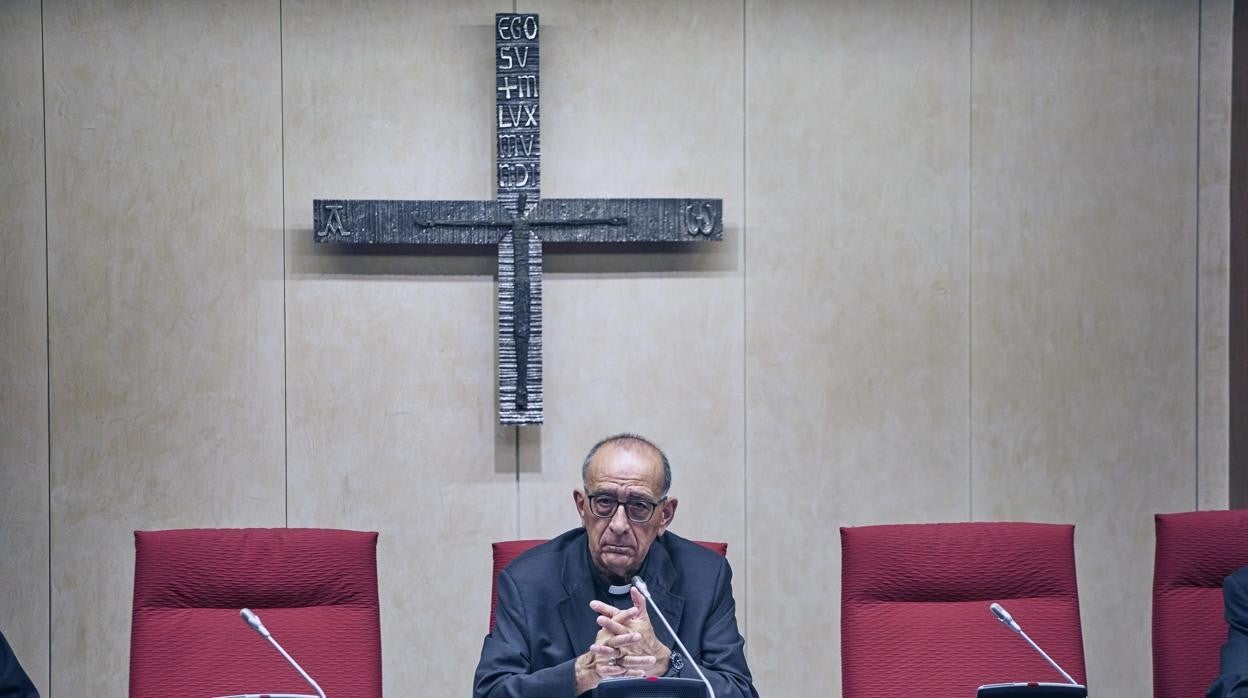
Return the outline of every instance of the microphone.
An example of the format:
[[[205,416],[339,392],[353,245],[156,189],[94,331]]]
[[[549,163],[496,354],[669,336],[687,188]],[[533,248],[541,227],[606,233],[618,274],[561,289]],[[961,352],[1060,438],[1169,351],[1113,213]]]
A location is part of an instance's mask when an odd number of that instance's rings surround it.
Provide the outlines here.
[[[1080,685],[1066,672],[1026,634],[1008,612],[998,603],[993,602],[989,608],[996,619],[1018,634],[1055,669],[1065,678],[1070,685]]]
[[[263,624],[258,616],[249,609],[243,608],[240,612],[241,617],[249,626],[273,645],[281,654],[298,672],[306,682],[312,686],[319,698],[326,698],[326,695],[319,686],[271,635],[269,631]],[[290,698],[313,698],[310,696],[290,696]],[[262,694],[268,696],[277,696],[277,694]]]
[[[254,630],[266,638],[271,637],[270,633],[256,614],[249,609],[243,608],[239,614],[247,624]]]
[[[998,603],[993,602],[989,608],[996,618],[1016,633],[1022,633],[1021,628],[1008,612]]]
[[[646,583],[638,576],[634,576],[632,580],[633,584],[640,592],[657,614],[682,652],[696,672],[707,689],[709,698],[716,698],[713,687],[692,655],[683,643],[651,596]]]

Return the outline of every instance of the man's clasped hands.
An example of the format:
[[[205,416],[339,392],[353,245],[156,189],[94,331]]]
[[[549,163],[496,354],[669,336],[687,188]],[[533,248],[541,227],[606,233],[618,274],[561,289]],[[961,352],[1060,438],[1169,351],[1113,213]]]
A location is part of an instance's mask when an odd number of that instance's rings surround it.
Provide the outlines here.
[[[630,591],[633,607],[622,610],[597,600],[591,602],[590,607],[599,614],[596,620],[601,629],[586,653],[579,656],[576,662],[577,694],[596,687],[602,679],[616,677],[663,676],[668,670],[672,651],[657,639],[648,615],[645,598],[635,587]]]

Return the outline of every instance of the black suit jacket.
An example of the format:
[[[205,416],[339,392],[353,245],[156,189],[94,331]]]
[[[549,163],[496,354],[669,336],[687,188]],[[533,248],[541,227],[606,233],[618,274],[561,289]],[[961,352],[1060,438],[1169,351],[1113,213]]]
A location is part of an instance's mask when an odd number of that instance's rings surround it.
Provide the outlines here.
[[[38,698],[38,693],[30,680],[18,662],[10,647],[2,634],[0,634],[0,698]]]
[[[1223,588],[1226,621],[1228,625],[1228,638],[1221,650],[1220,675],[1208,691],[1207,698],[1248,698],[1248,567],[1243,567],[1224,579]]]
[[[596,596],[585,529],[579,527],[520,555],[499,574],[495,628],[486,636],[474,681],[474,698],[573,698],[575,690],[574,663],[577,656],[587,651],[597,634],[596,614],[588,605]],[[654,599],[715,688],[717,698],[758,698],[743,652],[744,641],[737,628],[731,585],[731,569],[725,557],[669,532],[654,541],[641,572]],[[650,613],[657,638],[670,648],[676,647],[656,613]],[[679,676],[697,678],[696,672],[687,665]]]

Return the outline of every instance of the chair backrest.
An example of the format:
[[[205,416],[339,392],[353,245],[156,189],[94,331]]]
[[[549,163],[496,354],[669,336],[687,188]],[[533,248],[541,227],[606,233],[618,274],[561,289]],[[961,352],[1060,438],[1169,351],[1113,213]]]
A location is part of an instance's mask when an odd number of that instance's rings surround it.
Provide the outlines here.
[[[1152,646],[1154,696],[1158,698],[1183,698],[1203,696],[1218,675],[1220,647],[1227,637],[1222,591],[1223,579],[1239,568],[1248,565],[1248,511],[1207,511],[1156,515],[1155,520],[1156,540],[1153,591]]]
[[[1020,523],[957,523],[893,525],[841,528],[842,558],[841,632],[843,698],[893,698],[904,695],[973,696],[978,685],[1010,681],[1061,681],[1065,680],[1020,638],[994,619],[988,605],[999,601],[1042,648],[1079,682],[1086,681],[1078,602],[1073,543],[1073,526]]]
[[[522,553],[546,541],[546,539],[525,539],[499,542],[492,543],[493,560],[491,601],[489,621],[489,631],[493,630],[495,623],[495,612],[498,600],[498,593],[497,582],[499,574],[513,559]],[[700,545],[720,554],[726,556],[727,548],[727,542],[717,542],[695,541]]]
[[[269,692],[312,693],[311,688],[266,640],[247,626],[239,617],[240,607],[255,610],[272,635],[333,698],[380,698],[382,690],[381,647],[376,564],[377,533],[319,529],[191,529],[135,532],[136,555],[130,665],[130,697],[207,696]]]

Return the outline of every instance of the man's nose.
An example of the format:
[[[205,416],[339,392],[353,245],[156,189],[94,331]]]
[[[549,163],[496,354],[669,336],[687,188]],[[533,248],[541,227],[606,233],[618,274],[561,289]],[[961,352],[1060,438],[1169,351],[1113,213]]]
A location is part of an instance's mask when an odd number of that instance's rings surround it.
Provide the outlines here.
[[[623,534],[627,532],[630,526],[630,522],[628,518],[623,505],[618,505],[610,520],[610,527],[613,532],[619,534]]]

